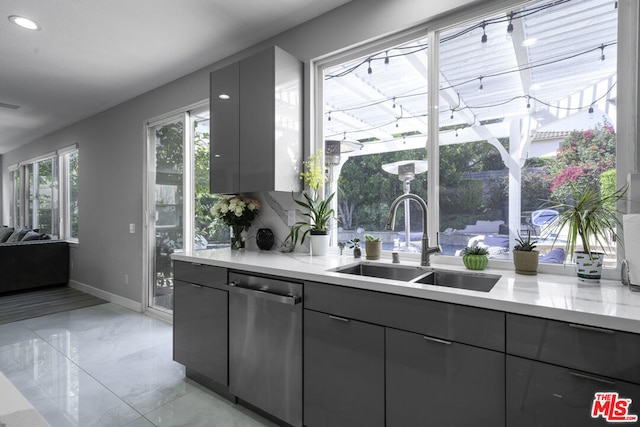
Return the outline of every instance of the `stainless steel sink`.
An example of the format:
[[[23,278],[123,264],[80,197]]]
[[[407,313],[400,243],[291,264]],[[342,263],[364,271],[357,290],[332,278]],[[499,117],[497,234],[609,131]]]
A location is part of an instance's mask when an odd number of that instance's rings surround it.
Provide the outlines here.
[[[338,268],[334,271],[342,273],[388,279],[403,281],[409,281],[425,274],[430,270],[417,267],[368,263],[360,263],[352,266]]]
[[[468,273],[440,270],[434,270],[432,273],[418,278],[414,283],[427,284],[478,291],[485,292],[489,292],[499,280],[501,276],[481,273]]]
[[[387,279],[423,284],[440,286],[485,292],[489,292],[502,276],[482,273],[474,273],[418,267],[361,262],[357,264],[345,267],[338,268],[332,271],[340,273]]]

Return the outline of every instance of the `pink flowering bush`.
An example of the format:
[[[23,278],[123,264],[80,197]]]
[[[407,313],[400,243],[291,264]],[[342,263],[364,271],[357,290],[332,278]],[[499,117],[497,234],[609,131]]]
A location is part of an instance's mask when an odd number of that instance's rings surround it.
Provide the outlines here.
[[[593,129],[582,131],[573,131],[563,142],[557,153],[556,160],[551,167],[550,174],[552,178],[551,190],[553,200],[565,200],[570,194],[569,183],[575,184],[582,188],[588,186],[599,187],[600,175],[604,172],[615,169],[615,157],[616,137],[614,128],[607,122],[603,125],[598,125]]]

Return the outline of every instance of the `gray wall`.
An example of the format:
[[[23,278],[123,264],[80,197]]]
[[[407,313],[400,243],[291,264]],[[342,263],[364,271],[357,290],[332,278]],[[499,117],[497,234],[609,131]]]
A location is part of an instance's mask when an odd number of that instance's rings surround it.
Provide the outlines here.
[[[459,7],[490,2],[470,0],[451,0],[440,2],[417,0],[354,0],[340,8],[224,60],[66,128],[2,156],[3,219],[8,220],[8,201],[9,187],[7,167],[20,161],[75,143],[79,144],[80,166],[79,176],[80,194],[80,244],[72,249],[72,280],[129,300],[142,303],[143,287],[143,200],[145,128],[144,123],[148,119],[208,98],[208,74],[212,70],[270,44],[276,44],[306,62],[306,75],[309,76],[309,60],[388,34],[417,25]],[[306,126],[305,143],[308,148],[310,139],[309,127]],[[129,223],[135,223],[137,232],[129,235]],[[306,93],[308,101],[311,84],[307,77]],[[310,122],[308,106],[305,110],[306,125]],[[129,285],[124,284],[124,274],[129,276]],[[506,3],[501,0],[490,3]]]

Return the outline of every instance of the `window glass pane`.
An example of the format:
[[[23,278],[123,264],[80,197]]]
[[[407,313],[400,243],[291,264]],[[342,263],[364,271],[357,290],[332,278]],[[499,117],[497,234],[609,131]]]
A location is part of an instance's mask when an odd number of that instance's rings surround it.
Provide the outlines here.
[[[34,177],[35,191],[33,205],[33,220],[32,227],[40,230],[40,232],[58,236],[58,211],[59,207],[58,200],[58,188],[57,163],[51,158],[36,163],[34,170]]]
[[[10,177],[12,185],[11,204],[11,213],[10,226],[15,228],[20,225],[20,219],[21,193],[22,189],[20,179],[20,169],[15,169],[10,172]]]
[[[66,155],[66,162],[68,166],[68,180],[67,184],[68,198],[68,224],[69,222],[68,229],[69,236],[73,239],[78,239],[79,235],[79,198],[78,175],[79,160],[78,157],[78,151],[76,150]]]
[[[421,38],[379,52],[324,69],[324,111],[325,157],[329,179],[328,192],[337,191],[336,204],[339,219],[337,241],[344,242],[356,237],[364,241],[364,234],[372,234],[382,239],[383,249],[416,252],[420,250],[423,227],[421,209],[412,201],[407,212],[405,203],[398,208],[394,231],[385,230],[391,204],[395,198],[408,191],[427,199],[426,175],[427,93],[427,38]]]
[[[154,149],[155,161],[155,182],[153,183],[154,207],[156,213],[153,266],[153,284],[150,296],[152,306],[171,310],[173,305],[173,270],[170,255],[175,252],[183,250],[184,244],[184,227],[183,214],[184,192],[184,123],[181,119],[153,127],[150,134],[152,138],[151,145]]]
[[[440,35],[440,217],[441,243],[455,253],[465,246],[477,243],[488,247],[492,256],[509,258],[514,236],[530,230],[538,241],[538,249],[544,254],[550,252],[554,237],[547,225],[555,215],[550,206],[559,202],[569,202],[567,183],[588,184],[601,187],[601,175],[615,171],[615,122],[617,11],[612,2],[605,0],[587,0],[578,2],[541,1],[483,18],[443,31]],[[560,230],[556,247],[564,247],[566,230]],[[564,262],[561,256],[551,257],[550,262]]]
[[[195,112],[192,117],[194,125],[194,139],[193,143],[194,153],[194,183],[195,187],[194,234],[194,250],[200,250],[211,248],[225,247],[229,245],[229,227],[217,222],[211,214],[211,209],[215,203],[221,196],[210,193],[210,116],[208,110]]]

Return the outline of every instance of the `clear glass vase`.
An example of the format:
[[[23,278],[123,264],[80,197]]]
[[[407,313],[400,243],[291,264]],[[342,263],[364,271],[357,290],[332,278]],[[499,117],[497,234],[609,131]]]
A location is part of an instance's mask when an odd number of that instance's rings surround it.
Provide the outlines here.
[[[231,242],[230,246],[231,250],[239,250],[245,248],[245,240],[242,232],[244,228],[243,226],[231,226]]]

